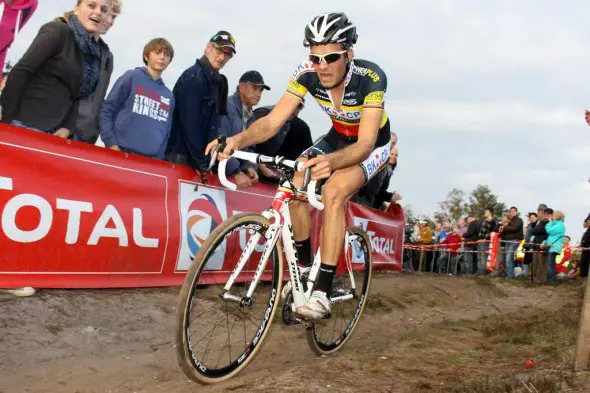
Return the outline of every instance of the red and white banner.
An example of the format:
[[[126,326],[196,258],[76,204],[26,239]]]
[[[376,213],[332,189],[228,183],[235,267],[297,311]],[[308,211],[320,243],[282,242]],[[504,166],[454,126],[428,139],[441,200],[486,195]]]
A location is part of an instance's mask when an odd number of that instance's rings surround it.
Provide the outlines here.
[[[496,266],[499,248],[499,233],[493,231],[490,235],[490,241],[489,252],[487,258],[486,265],[486,269],[490,272],[496,271]]]
[[[57,288],[166,286],[181,284],[192,258],[212,230],[224,220],[240,212],[251,211],[259,212],[269,207],[276,188],[268,185],[259,184],[242,191],[230,191],[223,188],[214,176],[207,175],[208,184],[203,185],[192,170],[186,167],[67,140],[37,132],[0,124],[0,288],[25,286]],[[360,226],[369,234],[373,248],[375,267],[401,271],[404,220],[403,212],[384,213],[349,203],[347,210],[347,224]],[[233,250],[226,250],[216,258],[208,275],[226,277],[233,267]],[[321,215],[314,211],[314,223],[318,232]]]

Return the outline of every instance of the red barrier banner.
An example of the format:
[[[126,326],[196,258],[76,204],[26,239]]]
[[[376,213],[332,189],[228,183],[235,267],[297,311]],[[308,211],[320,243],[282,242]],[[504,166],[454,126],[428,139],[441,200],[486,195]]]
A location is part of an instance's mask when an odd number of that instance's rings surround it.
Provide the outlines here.
[[[124,287],[180,285],[193,257],[213,229],[227,218],[246,211],[261,212],[270,206],[277,187],[259,184],[244,190],[230,191],[223,188],[214,176],[207,175],[208,184],[203,184],[191,168],[93,146],[11,126],[0,125],[0,288],[27,286],[53,288]],[[350,203],[347,207],[347,224],[362,226],[371,237],[375,266],[393,270],[401,270],[404,219],[402,211],[395,215],[355,205]],[[208,276],[225,279],[234,266],[235,255],[248,240],[239,238],[210,261]],[[321,214],[313,212],[313,221],[318,232],[321,224]]]
[[[499,247],[499,233],[493,231],[490,235],[490,245],[486,263],[486,269],[491,272],[495,271],[496,267],[498,253]]]

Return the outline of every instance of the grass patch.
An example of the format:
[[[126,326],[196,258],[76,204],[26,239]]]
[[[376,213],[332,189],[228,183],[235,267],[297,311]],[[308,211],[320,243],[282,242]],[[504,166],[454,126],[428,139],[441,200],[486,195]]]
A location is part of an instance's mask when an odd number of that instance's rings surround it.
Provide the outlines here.
[[[581,306],[576,302],[570,302],[553,312],[529,307],[517,313],[485,316],[476,320],[445,321],[440,323],[412,328],[402,333],[395,345],[398,350],[411,354],[413,364],[421,364],[420,376],[410,370],[396,367],[397,371],[412,379],[417,391],[431,390],[448,393],[467,393],[534,392],[533,386],[539,392],[555,392],[573,384],[566,376],[540,370],[569,369],[573,361],[575,338]],[[524,365],[525,359],[533,359],[538,367],[532,370]],[[424,379],[425,374],[433,378]]]

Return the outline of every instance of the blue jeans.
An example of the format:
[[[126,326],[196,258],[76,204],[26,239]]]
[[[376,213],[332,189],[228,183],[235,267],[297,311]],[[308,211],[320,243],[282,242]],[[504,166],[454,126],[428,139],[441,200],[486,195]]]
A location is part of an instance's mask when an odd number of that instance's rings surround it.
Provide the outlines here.
[[[463,274],[475,274],[477,270],[477,262],[476,257],[478,256],[474,253],[476,250],[476,245],[468,245],[464,247],[464,251],[466,251],[463,255],[464,264],[465,268],[461,270]]]
[[[556,258],[558,254],[558,253],[554,252],[550,252],[548,255],[547,260],[547,281],[555,281],[556,277]]]
[[[505,243],[505,249],[506,253],[505,258],[505,270],[507,279],[514,279],[514,261],[515,253],[518,247],[518,243]]]
[[[46,133],[50,133],[50,132],[38,129],[27,125],[17,120],[13,120],[11,121],[11,125],[12,125],[28,129],[34,131],[42,132]]]
[[[478,253],[477,256],[477,273],[475,274],[481,275],[485,274],[488,254],[490,244],[486,242],[484,243],[478,243],[477,248]]]

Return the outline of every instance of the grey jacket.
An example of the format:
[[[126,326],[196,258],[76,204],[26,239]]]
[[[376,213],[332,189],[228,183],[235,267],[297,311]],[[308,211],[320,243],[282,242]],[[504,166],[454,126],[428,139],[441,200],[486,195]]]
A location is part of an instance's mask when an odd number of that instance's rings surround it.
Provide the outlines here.
[[[95,144],[99,135],[99,116],[108,88],[113,70],[113,55],[108,46],[102,39],[98,39],[101,47],[101,57],[100,74],[97,85],[94,92],[86,99],[79,102],[78,111],[78,115],[76,119],[76,126],[74,134],[75,139],[84,142],[91,144]]]

